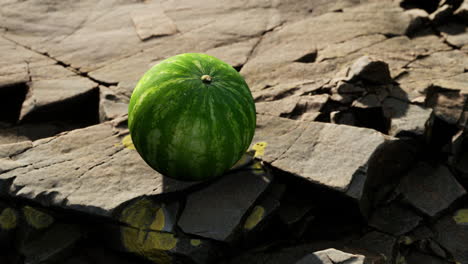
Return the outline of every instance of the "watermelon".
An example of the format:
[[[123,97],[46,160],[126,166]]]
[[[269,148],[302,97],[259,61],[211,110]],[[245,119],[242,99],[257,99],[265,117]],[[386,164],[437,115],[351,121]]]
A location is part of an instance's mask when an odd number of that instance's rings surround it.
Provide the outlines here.
[[[252,95],[248,86],[242,76],[230,65],[214,57],[205,54],[193,53],[186,53],[171,57],[160,62],[144,74],[133,91],[129,105],[128,125],[135,148],[148,165],[163,175],[180,180],[191,181],[200,181],[214,178],[221,175],[233,166],[247,150],[252,140],[256,125],[256,111]]]

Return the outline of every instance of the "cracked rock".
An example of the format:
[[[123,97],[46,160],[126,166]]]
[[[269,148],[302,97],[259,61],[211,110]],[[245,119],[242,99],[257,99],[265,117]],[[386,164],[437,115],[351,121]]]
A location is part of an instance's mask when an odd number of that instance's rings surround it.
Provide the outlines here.
[[[57,136],[33,142],[33,147],[13,157],[17,164],[11,170],[0,175],[0,185],[6,186],[2,189],[2,196],[11,197],[22,197],[47,206],[51,205],[101,216],[111,216],[113,210],[123,203],[137,197],[144,195],[155,195],[184,189],[194,184],[180,182],[163,177],[145,164],[135,150],[129,145],[117,134],[118,130],[111,122],[63,133]],[[130,178],[121,175],[136,175]],[[8,159],[0,159],[2,162]]]
[[[385,136],[372,130],[314,122],[310,123],[259,115],[257,119],[258,128],[253,143],[266,141],[269,145],[265,148],[265,153],[261,158],[272,166],[319,184],[344,192],[348,189],[355,173],[365,167],[367,162],[376,148],[388,140]],[[342,164],[338,167],[331,164]],[[360,141],[365,139],[365,143]]]

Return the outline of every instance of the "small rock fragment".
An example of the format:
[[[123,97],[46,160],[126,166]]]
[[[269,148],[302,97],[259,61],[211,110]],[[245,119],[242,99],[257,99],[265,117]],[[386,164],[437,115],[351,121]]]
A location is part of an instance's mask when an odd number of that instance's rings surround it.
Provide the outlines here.
[[[352,82],[358,79],[361,79],[368,82],[378,84],[389,84],[393,81],[391,77],[389,68],[387,63],[383,61],[374,59],[367,56],[363,56],[356,61],[350,68],[347,77],[350,82]]]
[[[102,122],[116,118],[124,115],[128,113],[128,104],[125,99],[121,98],[121,96],[117,96],[113,91],[106,87],[100,85],[99,89],[100,93],[99,114],[100,122]]]
[[[364,264],[365,258],[363,255],[351,254],[344,252],[343,252],[333,248],[329,249],[318,251],[308,255],[301,259],[294,264],[330,264],[339,263],[360,264]]]

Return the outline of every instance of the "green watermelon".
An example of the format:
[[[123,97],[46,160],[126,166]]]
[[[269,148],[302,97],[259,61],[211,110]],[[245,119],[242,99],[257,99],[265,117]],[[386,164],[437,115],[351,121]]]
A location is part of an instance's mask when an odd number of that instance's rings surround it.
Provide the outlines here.
[[[187,53],[174,56],[160,62],[145,73],[135,88],[131,97],[129,106],[128,125],[135,148],[145,161],[155,170],[166,176],[180,180],[191,181],[198,181],[210,179],[221,175],[235,164],[247,150],[252,140],[256,125],[256,111],[252,95],[248,86],[242,76],[230,65],[214,57],[205,54],[193,53]]]

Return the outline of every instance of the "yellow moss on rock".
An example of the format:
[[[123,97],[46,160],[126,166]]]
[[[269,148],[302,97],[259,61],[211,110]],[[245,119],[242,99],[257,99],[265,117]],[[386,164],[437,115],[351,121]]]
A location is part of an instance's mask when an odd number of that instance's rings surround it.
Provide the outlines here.
[[[10,230],[16,228],[17,224],[17,215],[15,210],[11,208],[6,208],[1,212],[0,217],[0,228],[3,230]]]
[[[244,224],[244,229],[250,230],[254,228],[263,218],[264,217],[265,209],[261,206],[255,206],[252,211],[251,213],[247,218]]]
[[[464,225],[468,224],[468,209],[459,209],[455,214],[453,218],[456,223],[459,224],[464,224]]]
[[[120,221],[125,222],[132,227],[121,227],[121,237],[123,246],[130,252],[138,254],[156,263],[171,263],[172,259],[170,255],[166,252],[175,248],[177,244],[178,240],[172,233],[158,232],[164,228],[165,220],[164,209],[156,205],[148,199],[140,199],[123,210],[120,217]]]
[[[267,142],[258,142],[253,145],[252,149],[255,150],[255,154],[254,157],[260,157],[264,155],[264,152],[267,145]]]
[[[165,225],[165,219],[164,210],[165,209],[162,208],[158,209],[154,218],[150,226],[150,229],[159,231],[163,230],[163,229]]]
[[[131,135],[129,135],[125,136],[122,140],[122,145],[127,148],[130,149],[135,150],[135,147],[132,141]]]
[[[54,222],[54,218],[48,214],[29,206],[26,206],[22,208],[23,213],[28,224],[33,227],[37,229],[43,229],[48,227]]]
[[[195,247],[196,247],[202,244],[201,240],[197,239],[191,239],[190,242],[191,245]]]

